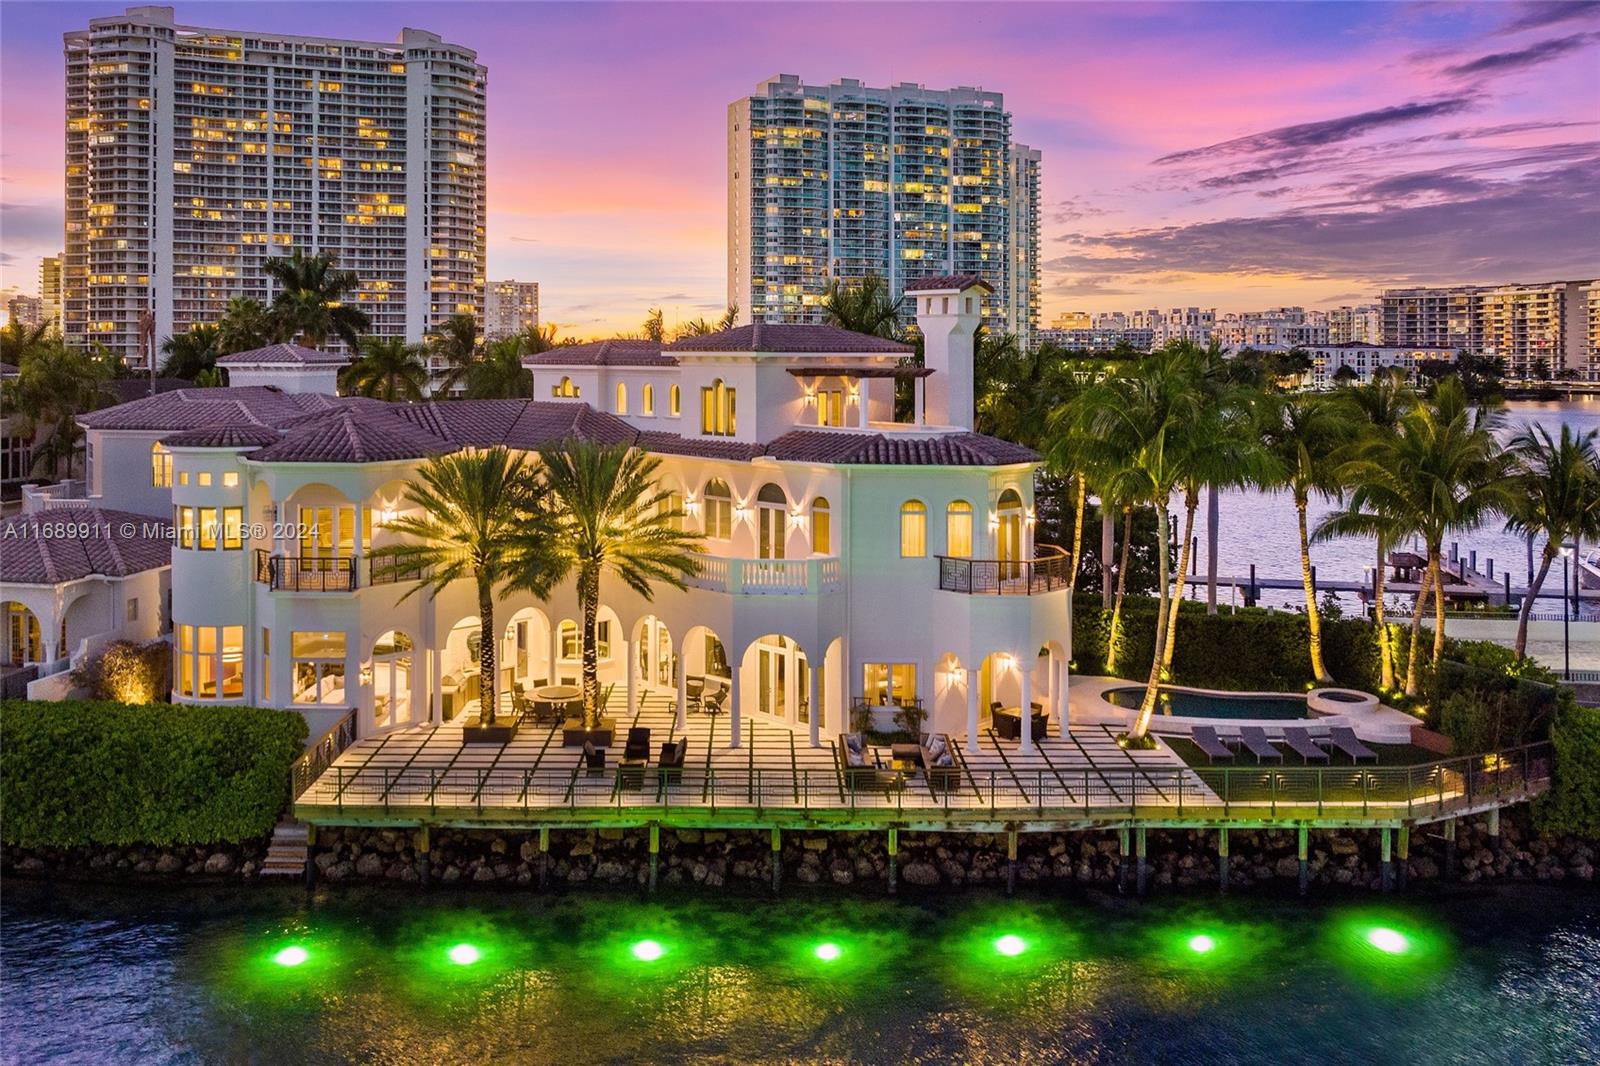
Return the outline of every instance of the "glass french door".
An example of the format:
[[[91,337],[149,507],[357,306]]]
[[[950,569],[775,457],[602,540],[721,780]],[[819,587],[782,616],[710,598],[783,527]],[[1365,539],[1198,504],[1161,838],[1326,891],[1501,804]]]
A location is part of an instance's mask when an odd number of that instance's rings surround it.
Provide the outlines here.
[[[758,506],[758,554],[760,559],[783,559],[785,555],[785,508],[781,506],[771,506],[763,504]]]

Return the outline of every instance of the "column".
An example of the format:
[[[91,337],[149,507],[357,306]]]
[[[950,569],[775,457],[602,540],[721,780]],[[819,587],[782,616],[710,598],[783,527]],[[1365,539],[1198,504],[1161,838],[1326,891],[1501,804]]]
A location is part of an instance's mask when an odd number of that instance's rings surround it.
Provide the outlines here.
[[[686,690],[687,672],[680,647],[676,681],[676,728],[680,731],[687,730],[686,701]]]
[[[925,400],[925,377],[917,377],[913,379],[914,391],[914,424],[921,426],[926,425]]]
[[[809,692],[809,743],[814,748],[820,747],[820,720],[822,713],[822,707],[819,698],[818,669],[808,661],[807,672]]]
[[[1048,711],[1052,724],[1056,725],[1058,732],[1065,732],[1061,728],[1061,679],[1064,673],[1064,664],[1057,655],[1052,652],[1049,659],[1049,694]]]
[[[1064,738],[1070,735],[1070,664],[1068,659],[1063,655],[1060,661],[1059,673],[1060,685],[1058,719],[1059,734]]]
[[[431,679],[430,690],[430,720],[435,727],[442,725],[443,721],[442,696],[442,649],[436,646],[429,651],[429,670]]]
[[[627,714],[631,716],[636,713],[638,706],[637,666],[633,654],[633,643],[626,641],[621,641],[621,648],[626,666],[627,694]]]
[[[867,429],[869,424],[868,381],[864,379],[856,379],[858,404],[858,428]]]
[[[978,701],[979,691],[975,670],[967,670],[965,676],[967,695],[967,727],[966,752],[974,755],[978,753],[979,705]]]
[[[1019,657],[1020,691],[1019,713],[1021,720],[1021,751],[1025,754],[1031,754],[1034,750],[1034,743],[1031,733],[1032,671],[1033,662],[1025,661],[1023,657]]]
[[[733,663],[730,667],[730,692],[729,696],[730,710],[730,747],[736,749],[741,745],[741,667]]]
[[[551,621],[550,630],[549,684],[559,684],[558,667],[558,658],[560,642],[559,637],[559,619]]]

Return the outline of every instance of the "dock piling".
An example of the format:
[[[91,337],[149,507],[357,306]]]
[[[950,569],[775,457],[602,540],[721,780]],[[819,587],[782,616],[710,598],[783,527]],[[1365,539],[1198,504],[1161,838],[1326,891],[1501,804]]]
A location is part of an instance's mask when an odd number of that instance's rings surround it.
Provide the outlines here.
[[[317,848],[317,825],[310,822],[307,826],[307,845],[304,872],[304,882],[307,889],[314,888],[316,881],[318,869],[315,861]]]
[[[1128,827],[1124,826],[1118,829],[1118,842],[1119,846],[1116,876],[1116,883],[1119,894],[1125,892],[1127,879],[1127,860],[1130,849],[1130,831]]]
[[[1307,826],[1303,824],[1298,827],[1297,833],[1298,875],[1298,892],[1301,897],[1307,896],[1309,883],[1309,831]]]
[[[1218,830],[1219,884],[1220,891],[1226,893],[1229,879],[1229,849],[1228,828],[1224,826]]]
[[[773,895],[778,896],[781,889],[782,870],[781,851],[781,829],[775,825],[771,830],[770,844],[771,848],[771,884]]]
[[[898,869],[898,830],[891,827],[888,831],[888,890],[890,895],[895,895],[897,891]]]
[[[1012,829],[1007,831],[1007,861],[1006,892],[1008,896],[1013,895],[1015,888],[1018,845],[1018,830]]]
[[[1135,832],[1136,866],[1136,894],[1142,898],[1146,893],[1147,885],[1147,851],[1146,828],[1140,825]]]
[[[1445,844],[1443,876],[1444,880],[1449,881],[1454,879],[1455,871],[1456,832],[1456,819],[1452,817],[1444,820],[1444,840]]]
[[[648,828],[648,893],[654,895],[658,882],[659,853],[660,847],[660,825],[652,822]]]
[[[1393,889],[1392,838],[1392,830],[1386,826],[1380,829],[1380,886],[1382,891],[1387,893]]]
[[[428,824],[423,824],[418,829],[414,839],[414,844],[418,857],[418,873],[420,886],[425,889],[429,887],[431,871],[431,833]]]
[[[541,890],[547,887],[548,875],[550,840],[550,829],[546,826],[541,826],[538,831],[538,848],[539,856],[538,883]]]
[[[1404,891],[1407,885],[1408,878],[1410,825],[1402,824],[1398,829],[1396,845],[1397,859],[1396,882],[1399,890]]]

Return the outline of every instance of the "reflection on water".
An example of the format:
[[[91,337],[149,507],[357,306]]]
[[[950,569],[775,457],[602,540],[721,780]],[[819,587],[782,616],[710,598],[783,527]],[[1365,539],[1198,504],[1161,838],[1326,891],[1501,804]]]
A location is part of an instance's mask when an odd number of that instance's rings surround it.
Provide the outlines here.
[[[1292,498],[1286,494],[1267,494],[1256,491],[1231,491],[1219,493],[1219,576],[1248,577],[1250,563],[1256,563],[1258,576],[1300,578],[1297,523]],[[1504,409],[1508,436],[1529,423],[1543,425],[1555,435],[1563,423],[1580,433],[1600,429],[1600,397],[1558,402],[1512,401]],[[1514,585],[1526,585],[1527,542],[1505,532],[1499,519],[1472,533],[1451,537],[1460,544],[1461,555],[1477,550],[1480,571],[1487,568],[1487,559],[1494,559],[1496,579],[1509,567]],[[1367,580],[1377,557],[1375,541],[1365,538],[1344,538],[1312,545],[1312,556],[1320,580]],[[1207,538],[1206,509],[1203,502],[1196,516],[1196,535],[1199,539],[1198,572],[1204,575]],[[1301,592],[1272,590],[1264,594],[1261,602],[1270,606],[1297,605],[1304,601]],[[1333,501],[1313,499],[1310,508],[1311,527],[1337,507]],[[1181,501],[1172,507],[1179,524],[1182,520]],[[1227,603],[1229,591],[1218,594]]]
[[[1062,898],[1006,900],[978,895],[912,903],[825,896],[693,898],[648,904],[616,896],[450,896],[370,889],[307,898],[295,889],[63,891],[12,883],[3,902],[4,1042],[6,1062],[298,1062],[943,1061],[1375,1062],[1578,1062],[1600,1037],[1600,904],[1595,895],[1537,889],[1428,902],[1220,900],[1133,905]]]

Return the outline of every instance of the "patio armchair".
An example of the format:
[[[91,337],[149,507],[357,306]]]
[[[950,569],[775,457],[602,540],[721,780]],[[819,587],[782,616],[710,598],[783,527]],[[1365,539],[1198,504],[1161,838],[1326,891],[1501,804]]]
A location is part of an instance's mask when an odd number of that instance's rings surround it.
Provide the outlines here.
[[[706,694],[703,699],[703,708],[705,713],[713,715],[721,713],[729,692],[728,688],[718,688],[713,692]]]
[[[624,786],[632,788],[642,787],[643,773],[648,761],[648,754],[650,742],[650,728],[635,727],[629,729],[622,757],[619,763],[619,775]]]
[[[584,767],[591,775],[605,772],[605,750],[594,746],[590,741],[586,740],[583,745],[582,756]]]
[[[903,784],[903,776],[891,770],[884,769],[870,753],[864,734],[857,732],[841,734],[839,750],[844,763],[842,772],[850,791],[888,791]]]
[[[923,767],[930,789],[937,791],[950,791],[957,787],[959,774],[948,735],[941,733],[921,734],[919,741]]]

